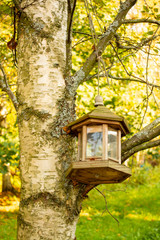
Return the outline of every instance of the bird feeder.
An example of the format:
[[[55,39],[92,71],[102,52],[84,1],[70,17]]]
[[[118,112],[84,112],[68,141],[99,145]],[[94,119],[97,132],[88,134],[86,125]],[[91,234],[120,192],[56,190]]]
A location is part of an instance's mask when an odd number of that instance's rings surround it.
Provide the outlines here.
[[[95,104],[96,108],[92,111],[80,118],[75,121],[70,123],[66,127],[70,132],[78,137],[78,154],[76,162],[72,162],[66,173],[67,178],[71,179],[77,182],[96,185],[106,183],[117,183],[123,181],[131,175],[131,170],[127,167],[121,164],[121,137],[129,133],[129,129],[126,122],[123,117],[121,117],[111,112],[110,110],[103,106],[103,101],[102,97],[98,95],[95,100]]]

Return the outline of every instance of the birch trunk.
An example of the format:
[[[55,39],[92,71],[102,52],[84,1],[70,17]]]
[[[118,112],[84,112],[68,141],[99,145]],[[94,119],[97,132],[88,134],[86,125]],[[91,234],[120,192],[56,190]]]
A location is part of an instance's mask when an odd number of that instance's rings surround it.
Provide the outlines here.
[[[71,161],[75,159],[75,139],[63,133],[62,127],[66,125],[68,120],[73,120],[74,116],[74,106],[73,97],[75,94],[69,86],[68,82],[64,80],[67,66],[66,57],[68,11],[67,0],[48,0],[44,1],[37,1],[30,4],[29,1],[22,1],[20,6],[23,12],[20,18],[19,29],[18,56],[18,87],[17,96],[19,104],[18,116],[19,126],[21,158],[20,164],[22,184],[21,195],[20,210],[18,220],[18,239],[21,240],[54,240],[71,240],[75,239],[75,231],[78,218],[81,199],[79,192],[79,188],[74,189],[70,181],[65,178],[64,173]]]

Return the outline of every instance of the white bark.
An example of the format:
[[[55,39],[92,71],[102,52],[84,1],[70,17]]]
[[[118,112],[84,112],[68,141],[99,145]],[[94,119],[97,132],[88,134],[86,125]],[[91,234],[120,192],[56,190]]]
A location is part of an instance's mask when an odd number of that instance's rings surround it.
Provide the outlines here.
[[[67,0],[48,0],[44,1],[37,1],[28,7],[24,6],[29,5],[28,1],[22,1],[20,8],[24,10],[21,17],[21,21],[19,31],[18,56],[18,90],[17,95],[19,103],[19,108],[18,112],[20,139],[21,158],[20,163],[22,183],[21,201],[19,217],[18,240],[42,239],[71,240],[75,238],[75,230],[78,217],[77,202],[78,190],[73,190],[72,184],[69,184],[69,181],[65,179],[64,174],[69,162],[74,158],[74,146],[72,137],[61,134],[62,127],[67,123],[66,120],[73,118],[72,113],[73,106],[69,105],[70,101],[70,97],[64,101],[67,96],[64,78],[66,63],[67,16]]]

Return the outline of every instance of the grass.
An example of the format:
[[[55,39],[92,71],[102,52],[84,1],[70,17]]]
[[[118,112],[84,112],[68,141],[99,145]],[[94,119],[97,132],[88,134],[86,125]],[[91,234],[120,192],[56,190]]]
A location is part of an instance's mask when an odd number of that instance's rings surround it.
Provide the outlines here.
[[[119,222],[119,224],[109,215],[107,211],[103,212],[106,208],[104,197],[97,192],[99,191],[93,190],[89,193],[89,198],[84,201],[81,213],[76,232],[77,240],[115,240],[119,239],[128,240],[156,240],[160,239],[160,216],[159,212],[160,200],[160,185],[159,178],[160,168],[153,169],[146,167],[147,168],[140,169],[138,173],[134,174],[134,176],[129,183],[127,182],[121,184],[113,185],[102,185],[97,187],[106,197],[108,209]]]
[[[19,198],[9,192],[5,193],[1,193],[1,190],[0,193],[0,240],[16,240],[17,230],[17,213],[19,206]],[[2,188],[2,177],[0,174],[0,191]]]
[[[136,170],[131,180],[121,184],[111,185],[101,185],[97,187],[106,197],[108,209],[119,222],[119,224],[109,215],[107,211],[103,212],[106,208],[104,197],[96,190],[91,191],[88,198],[84,200],[82,209],[76,232],[77,240],[151,240],[160,240],[160,216],[159,212],[160,202],[160,183],[159,179],[160,171],[160,166],[153,169],[149,167],[144,167],[144,168]],[[16,240],[16,220],[18,204],[17,203],[18,199],[17,199],[9,193],[7,196],[0,195],[0,240]]]
[[[16,212],[12,213],[4,212],[0,212],[0,239],[3,240],[16,240],[16,236],[17,222],[17,214]]]

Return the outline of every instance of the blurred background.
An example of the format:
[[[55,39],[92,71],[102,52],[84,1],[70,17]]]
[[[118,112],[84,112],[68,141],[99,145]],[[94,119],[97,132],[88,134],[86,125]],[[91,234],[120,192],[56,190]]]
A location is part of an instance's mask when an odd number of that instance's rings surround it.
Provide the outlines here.
[[[78,240],[115,240],[119,239],[140,240],[160,239],[160,177],[160,147],[156,147],[136,153],[124,163],[132,169],[132,177],[120,184],[100,185],[95,189],[92,190],[84,200],[77,228],[76,235]],[[160,35],[159,28],[154,24],[145,24],[141,23],[137,25],[122,25],[119,29],[116,35],[106,49],[102,57],[102,61],[99,68],[99,77],[100,93],[103,97],[105,106],[117,114],[125,117],[129,125],[131,132],[122,142],[133,135],[158,117],[160,112],[160,57]],[[17,120],[16,116],[16,112],[7,94],[0,89],[0,239],[9,240],[16,240],[17,217],[19,204],[21,183],[20,181],[19,158],[20,158]],[[116,16],[119,3],[118,0],[108,1],[110,0],[95,0],[89,1],[88,10],[92,17],[96,36],[94,39],[88,21],[88,17],[84,5],[84,1],[79,0],[74,14],[73,29],[73,74],[78,70],[85,60],[94,49],[95,40],[99,38]],[[18,13],[11,0],[2,0],[0,4],[0,78],[6,76],[9,85],[12,91],[16,93],[17,68],[16,49],[10,49],[8,45],[16,31],[16,40],[17,38],[17,19],[15,23],[15,12],[18,19]],[[97,87],[98,83],[97,79],[98,69],[98,64],[90,74],[86,82],[78,87],[76,99],[76,112],[78,117],[94,109],[94,100],[97,93]],[[160,8],[158,0],[140,0],[127,16],[130,19],[149,19],[160,20]]]

